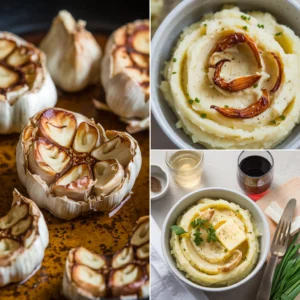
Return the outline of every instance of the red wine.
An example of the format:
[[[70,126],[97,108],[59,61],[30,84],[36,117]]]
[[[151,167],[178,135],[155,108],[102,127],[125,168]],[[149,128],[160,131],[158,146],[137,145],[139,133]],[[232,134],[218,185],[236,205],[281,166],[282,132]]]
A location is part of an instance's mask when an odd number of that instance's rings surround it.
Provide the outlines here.
[[[261,156],[253,155],[254,156],[249,156],[245,158],[241,161],[239,165],[238,180],[240,186],[248,195],[248,196],[254,200],[258,200],[268,190],[272,183],[273,175],[272,165],[269,160]]]
[[[249,156],[242,160],[240,164],[240,169],[247,175],[251,177],[260,177],[266,174],[270,171],[271,167],[271,163],[265,158],[261,156]]]

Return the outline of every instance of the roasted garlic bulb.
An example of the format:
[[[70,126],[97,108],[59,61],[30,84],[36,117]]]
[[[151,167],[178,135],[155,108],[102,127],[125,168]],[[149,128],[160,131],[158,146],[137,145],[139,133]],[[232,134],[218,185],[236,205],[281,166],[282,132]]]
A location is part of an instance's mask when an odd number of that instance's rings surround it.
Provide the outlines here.
[[[40,47],[47,55],[47,65],[51,75],[56,85],[65,91],[72,92],[80,91],[90,85],[99,82],[100,75],[100,61],[102,54],[101,48],[91,33],[85,29],[86,23],[85,21],[80,20],[76,22],[71,14],[64,10],[59,12],[58,16],[54,19],[50,30],[46,36],[41,42]]]
[[[115,254],[112,258],[94,253],[82,247],[77,248],[70,250],[66,261],[66,265],[63,280],[63,294],[67,299],[74,300],[81,299],[99,300],[103,297],[107,297],[112,296],[117,297],[128,296],[149,297],[149,216],[141,217],[138,222],[132,238],[127,246]],[[139,255],[143,252],[142,259]],[[138,246],[133,245],[132,241]]]
[[[0,243],[0,287],[4,286],[12,282],[19,282],[27,278],[35,269],[39,267],[44,257],[44,253],[49,241],[48,229],[43,216],[41,212],[34,202],[24,197],[16,190],[13,193],[13,200],[11,210],[4,216],[0,218],[0,232],[1,236]]]
[[[0,134],[7,134],[15,132],[21,132],[30,117],[42,109],[54,106],[57,100],[57,95],[55,87],[49,74],[46,68],[46,58],[44,53],[31,44],[11,33],[7,32],[0,32]]]
[[[118,206],[121,202],[130,192],[140,171],[141,163],[141,154],[137,142],[127,133],[115,131],[106,131],[98,124],[82,115],[58,108],[44,110],[36,114],[28,123],[21,134],[17,149],[17,169],[20,180],[26,186],[28,193],[38,206],[49,210],[56,216],[63,219],[71,219],[81,214],[92,210],[99,211],[109,211]]]
[[[149,43],[149,20],[137,20],[118,29],[112,34],[106,46],[105,53],[102,63],[101,76],[101,80],[106,93],[106,103],[113,112],[121,117],[121,119],[130,124],[129,132],[134,132],[148,128],[149,124],[148,115],[149,117]],[[96,101],[96,107],[102,107]]]

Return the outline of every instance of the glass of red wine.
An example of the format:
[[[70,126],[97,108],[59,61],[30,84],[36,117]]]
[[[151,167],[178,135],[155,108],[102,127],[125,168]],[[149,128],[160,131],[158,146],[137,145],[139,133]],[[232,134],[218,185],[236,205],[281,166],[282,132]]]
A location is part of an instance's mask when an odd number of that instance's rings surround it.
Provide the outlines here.
[[[273,157],[269,151],[242,151],[238,158],[238,162],[237,177],[239,185],[244,192],[253,200],[256,201],[265,195],[267,191],[270,187],[272,183],[273,179],[274,167],[274,161]]]

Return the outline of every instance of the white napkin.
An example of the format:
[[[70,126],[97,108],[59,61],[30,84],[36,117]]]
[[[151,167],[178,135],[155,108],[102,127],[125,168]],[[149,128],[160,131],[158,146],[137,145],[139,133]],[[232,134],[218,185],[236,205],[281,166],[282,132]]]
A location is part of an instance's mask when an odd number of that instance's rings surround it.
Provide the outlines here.
[[[182,282],[176,277],[172,274],[165,262],[163,258],[161,247],[161,231],[152,216],[151,219],[151,283],[151,299],[154,300],[196,300],[209,300],[205,294],[201,291],[188,286]]]

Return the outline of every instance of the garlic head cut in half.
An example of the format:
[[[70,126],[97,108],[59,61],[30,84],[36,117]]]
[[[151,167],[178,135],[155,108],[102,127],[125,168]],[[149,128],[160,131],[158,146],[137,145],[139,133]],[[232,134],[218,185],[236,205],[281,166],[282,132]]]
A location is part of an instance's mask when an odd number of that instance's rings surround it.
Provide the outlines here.
[[[67,299],[74,300],[82,300],[86,299],[93,300],[100,300],[104,297],[114,296],[122,298],[128,296],[133,296],[130,299],[149,297],[149,217],[145,216],[139,219],[133,235],[137,235],[142,237],[138,244],[142,241],[144,243],[141,247],[137,247],[131,244],[130,240],[126,246],[111,257],[96,254],[82,247],[71,249],[67,257],[63,281],[63,294]]]
[[[141,165],[141,154],[137,142],[127,133],[115,131],[106,131],[98,124],[82,115],[58,108],[53,108],[41,111],[31,118],[21,134],[17,149],[17,169],[20,180],[27,189],[28,193],[38,206],[49,210],[56,216],[63,219],[70,219],[93,210],[109,212],[121,203],[124,198],[129,194],[139,173]]]
[[[106,93],[106,101],[109,108],[116,114],[120,116],[123,121],[129,123],[128,131],[132,133],[148,128],[149,124],[148,118],[149,114],[149,53],[150,49],[149,42],[150,37],[149,32],[149,20],[138,20],[134,22],[127,24],[116,30],[111,36],[106,46],[105,53],[102,63],[101,74],[101,80]],[[96,107],[101,107],[100,103],[96,101],[95,103]]]
[[[21,132],[30,117],[42,109],[49,107],[53,107],[56,103],[57,99],[57,95],[55,87],[49,74],[46,68],[46,58],[44,53],[31,44],[19,37],[9,32],[0,32],[0,134],[7,134],[15,132]]]
[[[63,90],[69,92],[76,92],[81,90],[92,84],[99,82],[100,66],[100,61],[102,54],[101,48],[91,33],[85,29],[86,23],[85,21],[79,20],[77,23],[69,12],[62,10],[55,18],[49,31],[45,38],[41,41],[40,48],[47,54],[47,65],[55,84]]]
[[[35,269],[39,267],[44,257],[44,251],[48,245],[49,239],[48,229],[43,216],[41,212],[34,202],[22,196],[16,189],[13,193],[13,200],[11,209],[6,215],[0,218],[0,232],[1,236],[0,241],[0,287],[4,286],[12,282],[20,282],[27,278]]]

